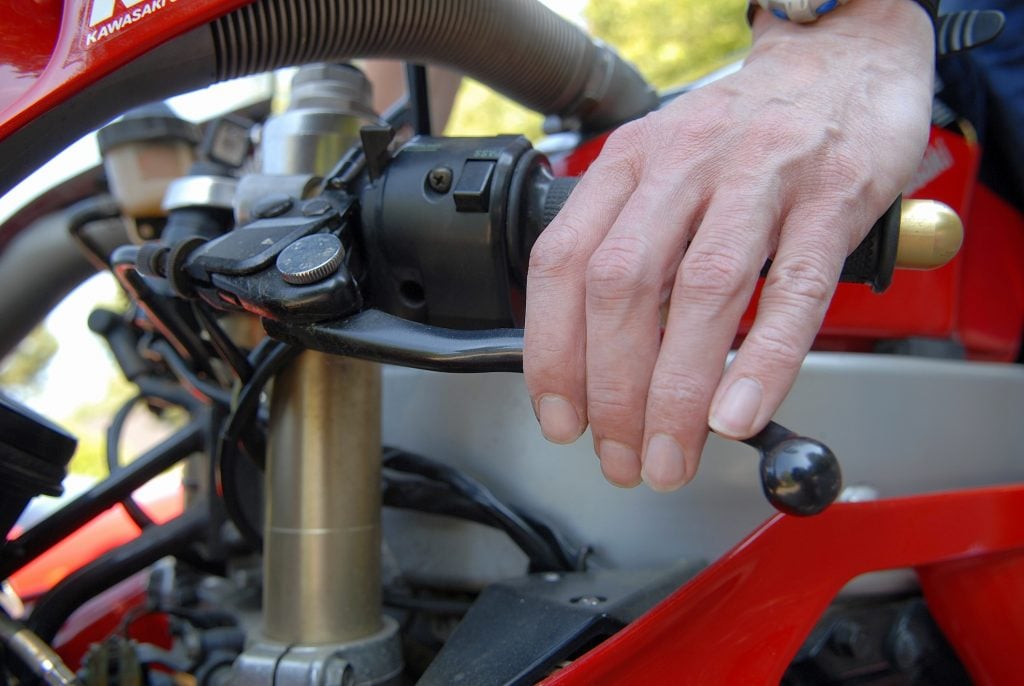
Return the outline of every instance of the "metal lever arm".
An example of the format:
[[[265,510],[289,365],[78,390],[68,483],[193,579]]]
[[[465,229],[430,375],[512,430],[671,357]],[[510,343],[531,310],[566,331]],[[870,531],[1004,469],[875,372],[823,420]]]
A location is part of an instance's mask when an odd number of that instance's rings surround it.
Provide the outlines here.
[[[265,329],[273,337],[311,349],[384,363],[444,372],[522,372],[523,350],[523,333],[522,329],[451,330],[408,321],[376,310],[367,310],[342,320],[304,325],[287,325],[271,320],[264,320]],[[802,437],[774,422],[770,422],[764,430],[743,442],[758,449],[761,454],[760,470],[762,487],[769,502],[781,512],[802,516],[817,514],[834,501],[841,487],[841,475],[838,460],[829,448],[816,440]]]

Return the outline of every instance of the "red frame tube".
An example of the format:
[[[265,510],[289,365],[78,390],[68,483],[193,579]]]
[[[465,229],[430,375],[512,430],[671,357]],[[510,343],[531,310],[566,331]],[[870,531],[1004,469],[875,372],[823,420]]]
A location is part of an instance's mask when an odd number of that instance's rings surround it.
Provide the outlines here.
[[[1024,597],[1024,486],[1009,486],[835,506],[812,519],[776,515],[700,575],[620,633],[543,682],[544,686],[600,686],[606,684],[777,684],[811,629],[838,591],[852,578],[868,572],[909,567],[917,569],[929,606],[977,684],[1009,684],[1019,679],[1018,649],[1024,639],[1024,613],[1020,613],[1020,599]]]

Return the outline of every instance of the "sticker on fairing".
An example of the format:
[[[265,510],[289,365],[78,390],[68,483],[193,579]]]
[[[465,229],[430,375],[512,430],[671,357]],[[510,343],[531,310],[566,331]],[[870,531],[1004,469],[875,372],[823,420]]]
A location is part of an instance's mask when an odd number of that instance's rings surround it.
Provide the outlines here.
[[[174,4],[177,0],[92,0],[92,6],[88,14],[89,24],[88,31],[86,35],[86,46],[92,45],[116,35],[132,25]]]

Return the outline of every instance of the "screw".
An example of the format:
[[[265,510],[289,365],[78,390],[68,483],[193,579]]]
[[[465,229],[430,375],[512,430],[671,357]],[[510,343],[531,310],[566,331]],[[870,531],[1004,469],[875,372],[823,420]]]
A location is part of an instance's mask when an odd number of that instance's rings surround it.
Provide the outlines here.
[[[607,601],[605,597],[593,595],[586,595],[577,597],[571,599],[571,603],[592,607],[597,606]]]
[[[561,580],[561,575],[556,572],[547,572],[542,575],[542,579],[546,582],[557,582]]]
[[[436,167],[429,172],[427,180],[430,188],[437,193],[447,193],[451,188],[453,177],[453,173],[451,169],[447,167]]]

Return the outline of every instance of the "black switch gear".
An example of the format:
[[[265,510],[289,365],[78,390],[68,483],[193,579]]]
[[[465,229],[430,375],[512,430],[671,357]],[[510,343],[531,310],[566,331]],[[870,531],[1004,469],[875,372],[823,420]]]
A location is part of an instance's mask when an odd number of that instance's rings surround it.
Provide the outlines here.
[[[495,168],[495,162],[487,160],[476,160],[470,159],[465,162],[460,176],[453,192],[457,212],[488,212],[491,183]]]

